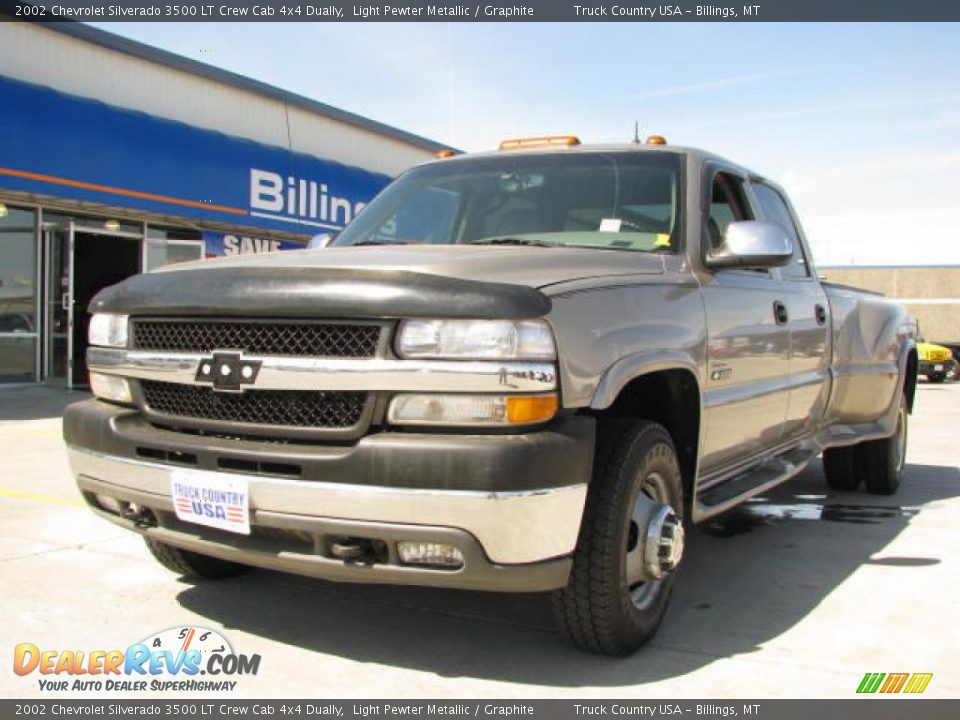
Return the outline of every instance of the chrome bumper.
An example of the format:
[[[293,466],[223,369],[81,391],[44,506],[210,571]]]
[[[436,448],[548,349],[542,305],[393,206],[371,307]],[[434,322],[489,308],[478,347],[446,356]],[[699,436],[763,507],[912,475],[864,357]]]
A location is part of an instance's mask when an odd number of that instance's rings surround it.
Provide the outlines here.
[[[527,491],[489,492],[414,489],[287,480],[248,475],[252,526],[278,526],[278,517],[289,518],[288,524],[309,526],[313,522],[339,522],[421,527],[425,535],[444,530],[460,531],[475,539],[490,563],[514,566],[570,556],[576,544],[587,491],[587,484]],[[170,477],[173,466],[105,455],[68,445],[69,462],[82,490],[89,493],[98,492],[172,512]]]

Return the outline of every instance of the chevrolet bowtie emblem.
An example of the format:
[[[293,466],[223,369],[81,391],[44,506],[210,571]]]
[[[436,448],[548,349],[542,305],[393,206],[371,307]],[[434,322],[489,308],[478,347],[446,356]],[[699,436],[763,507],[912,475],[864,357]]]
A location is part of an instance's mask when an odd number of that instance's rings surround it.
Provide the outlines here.
[[[255,381],[261,365],[261,361],[245,360],[240,352],[217,351],[208,359],[201,360],[195,378],[196,382],[212,385],[213,390],[225,392],[243,392],[245,385],[252,385]]]

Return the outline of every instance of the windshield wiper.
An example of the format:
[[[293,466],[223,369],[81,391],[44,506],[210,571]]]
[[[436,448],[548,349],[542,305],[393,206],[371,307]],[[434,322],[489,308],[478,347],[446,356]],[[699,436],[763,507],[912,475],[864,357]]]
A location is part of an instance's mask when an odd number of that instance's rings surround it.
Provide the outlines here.
[[[501,236],[469,241],[463,244],[484,245],[513,245],[526,246],[549,247],[557,247],[557,243],[550,243],[539,240],[519,237]]]
[[[348,245],[338,246],[341,247],[376,246],[405,245],[416,244],[410,241],[400,240],[387,241],[383,240],[365,240]]]

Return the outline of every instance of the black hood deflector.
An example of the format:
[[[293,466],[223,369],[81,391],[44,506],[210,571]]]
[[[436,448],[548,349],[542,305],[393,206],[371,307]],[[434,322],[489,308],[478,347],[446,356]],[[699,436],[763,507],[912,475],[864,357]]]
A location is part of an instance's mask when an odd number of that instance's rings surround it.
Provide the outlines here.
[[[474,281],[406,271],[389,271],[312,267],[208,267],[164,271],[137,275],[99,292],[90,303],[89,311],[136,315],[214,317],[312,317],[368,318],[441,317],[489,319],[518,319],[542,317],[551,311],[551,300],[541,292],[528,286]]]

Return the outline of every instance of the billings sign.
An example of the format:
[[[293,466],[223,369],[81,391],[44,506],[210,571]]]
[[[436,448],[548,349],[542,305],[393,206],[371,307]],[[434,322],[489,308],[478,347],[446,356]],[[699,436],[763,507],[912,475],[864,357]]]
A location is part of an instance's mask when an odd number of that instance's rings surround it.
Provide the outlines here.
[[[293,148],[271,146],[100,103],[9,78],[0,74],[2,156],[0,160],[0,188],[238,226],[258,227],[307,235],[341,228],[391,180],[387,175],[322,159]]]

